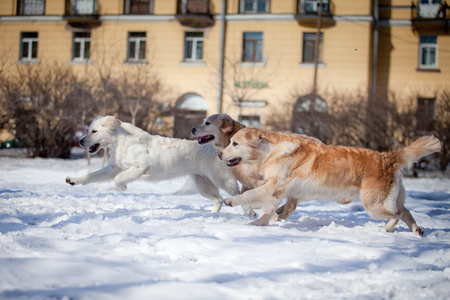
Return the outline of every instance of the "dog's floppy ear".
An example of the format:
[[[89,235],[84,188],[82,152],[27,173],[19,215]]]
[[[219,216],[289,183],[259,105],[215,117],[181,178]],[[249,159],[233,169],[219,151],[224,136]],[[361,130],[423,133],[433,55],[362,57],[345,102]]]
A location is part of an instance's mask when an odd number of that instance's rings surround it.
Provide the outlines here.
[[[227,115],[222,115],[221,118],[222,124],[220,128],[222,132],[226,133],[228,132],[235,133],[242,129],[246,127],[246,126],[234,120],[230,117]]]
[[[121,125],[121,121],[119,120],[114,116],[105,116],[102,122],[102,126],[103,126],[109,130],[111,130],[111,131],[116,129]]]
[[[250,145],[253,147],[258,147],[260,144],[265,143],[268,141],[265,137],[264,139],[263,133],[255,130],[251,130],[251,131],[246,132],[245,136],[248,143]]]
[[[233,121],[228,115],[224,115],[220,117],[222,118],[221,119],[222,123],[220,127],[220,130],[225,133],[228,132],[232,131],[234,126],[233,125]]]
[[[262,132],[259,132],[258,137],[260,141],[260,144],[264,143],[268,143],[269,141],[264,135]]]

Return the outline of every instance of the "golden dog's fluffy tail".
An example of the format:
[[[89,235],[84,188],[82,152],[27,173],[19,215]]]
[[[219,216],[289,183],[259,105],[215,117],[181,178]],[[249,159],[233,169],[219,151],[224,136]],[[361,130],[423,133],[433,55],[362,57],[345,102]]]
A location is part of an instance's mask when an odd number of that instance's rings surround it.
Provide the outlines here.
[[[426,136],[420,138],[408,146],[399,150],[392,152],[392,154],[396,156],[399,170],[411,167],[413,163],[418,162],[420,158],[436,152],[440,152],[441,146],[440,141],[436,137],[432,136]]]

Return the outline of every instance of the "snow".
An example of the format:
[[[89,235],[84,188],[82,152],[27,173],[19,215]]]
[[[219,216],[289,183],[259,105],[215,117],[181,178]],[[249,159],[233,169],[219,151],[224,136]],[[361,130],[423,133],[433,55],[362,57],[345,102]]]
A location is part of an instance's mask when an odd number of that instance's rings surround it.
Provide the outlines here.
[[[211,213],[212,203],[198,194],[174,195],[184,184],[184,178],[157,183],[137,182],[130,184],[126,192],[115,192],[113,182],[72,187],[64,182],[66,176],[80,176],[100,168],[101,158],[94,158],[90,166],[83,160],[29,159],[0,158],[0,299],[356,299],[450,299],[450,179],[404,179],[408,197],[406,205],[425,232],[423,239],[410,232],[401,221],[392,234],[383,230],[384,221],[371,220],[358,201],[345,205],[336,203],[313,201],[299,204],[297,210],[285,221],[262,227],[246,225],[250,220],[240,208],[223,207],[220,213]]]

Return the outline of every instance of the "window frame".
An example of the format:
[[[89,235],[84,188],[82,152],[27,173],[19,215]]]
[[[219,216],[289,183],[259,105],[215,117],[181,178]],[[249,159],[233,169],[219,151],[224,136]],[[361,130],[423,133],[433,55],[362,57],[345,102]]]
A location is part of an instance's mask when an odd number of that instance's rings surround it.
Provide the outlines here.
[[[138,0],[125,0],[124,3],[124,14],[129,15],[149,15],[154,14],[154,0],[148,0],[149,4],[149,11],[144,13],[131,13],[131,2],[134,1],[140,1]],[[143,0],[142,2],[144,2]],[[145,2],[147,2],[146,0]]]
[[[28,62],[36,61],[38,60],[39,36],[38,32],[21,32],[20,42],[20,46],[19,61]],[[26,43],[27,45],[27,55],[25,58],[24,53],[24,47]],[[28,34],[36,34],[36,37],[26,37],[24,36]],[[35,51],[33,51],[33,43],[35,43]],[[35,55],[33,58],[33,53],[35,53]]]
[[[90,52],[91,36],[91,32],[74,32],[73,35],[72,57],[72,61],[75,62],[90,62]],[[80,57],[76,57],[76,43],[80,43]],[[88,33],[90,37],[83,37],[79,36],[77,37],[76,35],[82,33]],[[88,48],[87,46],[88,57],[84,57],[86,56],[86,44],[89,43]]]
[[[438,36],[436,35],[420,35],[419,38],[419,47],[418,68],[421,69],[437,69],[438,67]],[[429,51],[427,55],[426,53],[426,63],[423,63],[423,59],[424,51],[427,50],[431,50],[432,48],[435,52],[434,60],[434,64],[429,62],[430,58],[430,53]],[[435,38],[435,43],[427,42],[422,42],[422,39],[426,39],[424,38],[429,37]]]
[[[17,15],[27,16],[32,15],[44,15],[45,13],[45,7],[46,1],[44,0],[35,0],[31,2],[33,3],[28,3],[30,6],[34,4],[36,6],[40,5],[39,6],[40,11],[36,13],[36,12],[31,13],[27,13],[26,11],[27,9],[26,0],[17,0]]]
[[[264,62],[263,49],[263,42],[264,36],[263,32],[243,32],[242,58],[242,62],[245,63],[259,63]],[[246,38],[246,34],[260,34],[260,38],[254,39],[256,38]],[[250,59],[249,57],[248,59],[246,54],[249,52],[246,50],[251,50],[252,53]],[[253,48],[251,49],[247,49],[248,42],[249,43],[251,43]],[[260,42],[260,51],[258,51],[258,42]]]
[[[128,32],[127,45],[127,57],[126,61],[128,62],[135,63],[146,62],[146,58],[147,44],[146,46],[147,38],[147,33],[145,32],[138,32],[134,31],[132,32]],[[142,58],[140,56],[142,44],[144,47],[143,54],[144,54]],[[132,56],[132,48],[131,43],[135,43],[134,52]],[[144,36],[131,36],[134,34],[144,34]]]
[[[260,14],[269,13],[270,11],[270,0],[240,0],[239,10],[241,14]],[[258,5],[261,1],[261,3],[264,2],[265,4],[265,10],[263,11],[258,11]],[[251,3],[253,7],[252,6],[252,10],[246,10],[246,5],[247,3]]]
[[[315,61],[315,56],[314,58],[315,53],[314,48],[315,50],[315,45],[317,34],[318,33],[307,32],[303,32],[302,43],[302,58],[301,63],[304,64],[313,64]],[[317,60],[319,64],[323,64],[322,52],[324,39],[323,34],[321,31],[320,36],[319,47],[318,60]],[[305,59],[305,55],[306,51],[305,50],[308,44],[304,42],[307,41],[312,42],[312,60],[307,60]],[[315,37],[313,38],[306,38],[306,35],[311,36]]]
[[[198,31],[187,31],[186,33],[185,31],[184,42],[184,46],[183,61],[186,62],[199,62],[203,61],[204,39],[204,32]],[[188,45],[188,41],[192,43],[190,49],[191,53],[191,57],[188,57],[187,52],[188,48],[189,49]],[[197,57],[197,53],[199,45],[200,42],[201,44],[200,43],[201,58]],[[199,37],[191,36],[189,38],[188,34],[200,34],[203,36]]]
[[[262,116],[258,114],[239,114],[238,119],[239,122],[247,127],[263,128],[262,127]]]
[[[298,2],[298,11],[300,14],[313,15],[317,15],[318,13],[318,5],[320,0],[301,0],[299,1]],[[330,5],[329,0],[322,0],[322,6],[323,4],[322,10],[322,14],[325,13],[329,13],[330,7]]]

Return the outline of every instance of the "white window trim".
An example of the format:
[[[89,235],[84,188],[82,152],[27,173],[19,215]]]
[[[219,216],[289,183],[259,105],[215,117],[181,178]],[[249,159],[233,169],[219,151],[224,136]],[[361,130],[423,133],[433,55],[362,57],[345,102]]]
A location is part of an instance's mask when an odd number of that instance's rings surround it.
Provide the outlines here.
[[[419,46],[419,69],[437,69],[438,67],[438,46],[437,41],[434,45],[434,43],[420,43]],[[436,56],[435,63],[433,64],[422,64],[422,60],[423,50],[426,48],[434,48],[435,50]]]
[[[84,58],[85,50],[85,46],[86,42],[91,42],[91,38],[83,37],[74,37],[73,42],[73,49],[72,60],[73,62],[82,63],[90,63],[90,58]],[[80,42],[80,53],[81,57],[75,57],[75,44],[76,42]]]
[[[204,37],[185,37],[185,42],[188,41],[192,41],[192,47],[191,52],[192,50],[193,57],[191,58],[184,57],[184,62],[200,62],[203,60],[203,56],[202,58],[197,58],[197,53],[196,48],[197,50],[197,44],[199,41],[203,42],[203,44],[204,46]],[[203,55],[203,46],[202,47],[202,57]]]
[[[32,46],[33,42],[36,42],[38,45],[38,37],[36,38],[22,38],[21,41],[21,45],[20,60],[23,61],[37,61],[37,56],[36,58],[32,58]],[[23,46],[26,42],[28,45],[28,55],[27,57],[23,57],[23,51],[22,53]]]
[[[245,14],[255,14],[262,13],[264,12],[258,12],[257,9],[258,0],[253,0],[253,10],[249,11],[246,11],[245,8],[245,0],[240,0],[240,13]],[[266,0],[266,9],[264,13],[268,13],[269,13],[270,1],[271,0]]]
[[[141,63],[146,61],[146,54],[145,52],[145,57],[142,59],[139,58],[140,46],[142,41],[146,42],[148,38],[144,37],[132,37],[128,36],[128,40],[127,45],[128,49],[127,50],[127,62],[132,63],[134,62]],[[130,50],[130,44],[131,42],[135,42],[136,44],[135,50],[133,55],[131,55]]]

